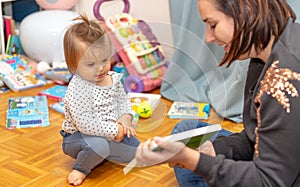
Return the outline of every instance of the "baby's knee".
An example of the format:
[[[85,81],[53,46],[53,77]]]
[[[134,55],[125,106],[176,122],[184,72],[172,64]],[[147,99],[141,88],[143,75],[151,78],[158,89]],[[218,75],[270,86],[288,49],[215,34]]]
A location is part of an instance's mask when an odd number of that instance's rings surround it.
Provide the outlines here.
[[[110,151],[109,147],[107,143],[103,143],[103,142],[100,144],[86,144],[84,147],[84,149],[88,152],[93,152],[100,156],[100,157],[105,158],[109,156],[110,152]]]

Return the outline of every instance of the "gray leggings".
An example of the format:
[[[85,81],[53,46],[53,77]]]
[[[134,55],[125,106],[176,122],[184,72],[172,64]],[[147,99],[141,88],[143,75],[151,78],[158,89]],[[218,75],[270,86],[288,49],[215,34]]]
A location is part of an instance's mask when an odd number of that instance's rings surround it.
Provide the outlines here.
[[[126,136],[121,142],[109,141],[102,137],[98,136],[92,136],[79,133],[81,132],[76,132],[72,134],[67,133],[62,130],[61,129],[60,133],[63,137],[62,149],[65,154],[70,156],[76,160],[75,164],[73,165],[73,169],[77,170],[87,175],[90,173],[93,168],[99,164],[105,159],[115,162],[119,163],[130,162],[135,156],[136,149],[140,142],[137,138],[132,136],[129,138]]]

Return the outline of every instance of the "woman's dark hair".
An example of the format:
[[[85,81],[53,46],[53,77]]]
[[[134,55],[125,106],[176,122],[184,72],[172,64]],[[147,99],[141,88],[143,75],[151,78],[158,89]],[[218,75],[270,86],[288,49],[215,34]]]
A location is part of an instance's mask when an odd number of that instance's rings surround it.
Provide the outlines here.
[[[219,65],[221,66],[227,63],[227,67],[242,54],[250,52],[252,46],[254,46],[255,51],[259,54],[262,50],[266,48],[273,34],[275,37],[275,41],[277,41],[284,29],[290,17],[295,21],[297,16],[285,0],[217,0],[213,0],[217,9],[233,19],[234,23],[234,33],[231,45],[230,51],[226,53],[224,57]]]

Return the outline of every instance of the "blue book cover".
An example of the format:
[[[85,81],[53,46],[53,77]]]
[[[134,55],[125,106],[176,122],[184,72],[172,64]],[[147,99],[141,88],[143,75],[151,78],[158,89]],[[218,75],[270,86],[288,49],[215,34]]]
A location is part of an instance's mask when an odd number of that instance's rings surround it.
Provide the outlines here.
[[[19,36],[15,35],[9,35],[7,44],[6,53],[6,54],[10,55],[14,55],[19,54],[24,55],[24,52],[22,48]]]
[[[44,95],[49,99],[57,101],[61,101],[64,97],[66,93],[67,89],[67,86],[61,85],[56,85],[48,89],[43,90],[38,93],[38,95]]]
[[[49,106],[50,108],[62,114],[64,114],[64,102],[62,101],[55,103]]]
[[[209,103],[203,102],[173,102],[173,103],[168,113],[169,118],[180,119],[208,119],[210,114],[210,107]]]
[[[49,70],[44,73],[44,77],[47,79],[50,79],[54,81],[61,81],[65,83],[68,83],[71,79],[73,75],[67,70]]]
[[[41,127],[45,127],[50,125],[49,118],[48,105],[46,96],[25,96],[23,97],[19,97],[9,98],[8,102],[8,106],[6,122],[6,129],[26,128]]]

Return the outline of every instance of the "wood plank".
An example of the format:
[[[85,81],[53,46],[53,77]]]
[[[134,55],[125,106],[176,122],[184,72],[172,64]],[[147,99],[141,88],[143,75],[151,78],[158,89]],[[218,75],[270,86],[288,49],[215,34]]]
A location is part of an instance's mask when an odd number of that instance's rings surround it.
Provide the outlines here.
[[[11,92],[0,95],[0,162],[0,186],[29,186],[70,186],[67,182],[67,177],[72,168],[75,159],[63,154],[61,147],[61,143],[62,139],[59,133],[64,116],[50,109],[49,108],[50,122],[51,126],[40,128],[24,129],[6,130],[5,125],[7,105],[7,101],[9,97],[27,96],[35,96],[40,90],[48,88],[54,85],[46,85],[46,86],[23,91],[18,93]],[[178,186],[173,170],[173,168],[169,168],[166,164],[158,166],[148,167],[140,169],[135,169],[125,176],[123,176],[123,166],[106,161],[93,170],[81,186],[115,186],[120,187],[124,186],[128,187],[144,186],[142,187],[165,186]],[[151,119],[145,120],[140,120],[138,130],[138,137],[142,142],[154,136],[164,136],[169,135],[172,129],[180,120],[167,118],[167,112],[173,102],[166,99],[162,98],[155,115]],[[208,123],[221,123],[223,128],[236,132],[240,132],[243,128],[242,124],[237,124],[225,119],[221,118],[213,111]],[[159,89],[157,89],[150,93],[159,93]],[[48,100],[49,105],[55,102]]]

